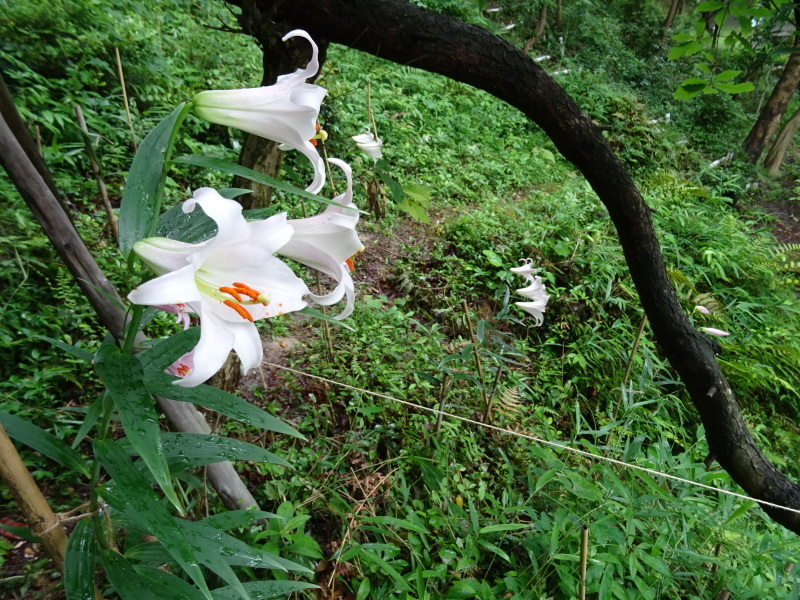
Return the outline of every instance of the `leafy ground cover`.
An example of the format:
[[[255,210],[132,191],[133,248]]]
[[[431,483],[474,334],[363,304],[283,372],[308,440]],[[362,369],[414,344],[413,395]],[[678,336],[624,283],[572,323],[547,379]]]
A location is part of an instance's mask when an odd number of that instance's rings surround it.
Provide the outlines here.
[[[262,328],[268,362],[242,382],[241,394],[287,420],[309,439],[302,443],[217,420],[219,429],[278,451],[294,468],[263,464],[239,465],[262,507],[284,517],[238,535],[315,570],[319,598],[577,598],[579,550],[583,527],[589,527],[588,592],[600,598],[711,598],[726,588],[737,598],[797,598],[800,542],[767,519],[750,501],[603,461],[607,457],[723,490],[737,490],[725,472],[703,465],[707,452],[701,427],[678,381],[652,343],[611,225],[592,191],[539,130],[513,110],[466,86],[333,47],[320,82],[330,90],[324,120],[327,153],[350,160],[359,179],[358,205],[387,208],[363,219],[364,252],[357,257],[358,307],[347,328],[333,328],[329,345],[319,321],[283,317]],[[631,166],[651,208],[674,283],[697,324],[729,330],[721,358],[758,442],[782,469],[798,478],[798,332],[794,166],[785,170],[789,185],[748,186],[760,175],[736,160],[715,170],[707,164],[742,138],[742,106],[728,99],[679,105],[671,97],[680,74],[671,62],[653,70],[640,58],[642,38],[607,34],[622,27],[617,3],[591,5],[595,30],[576,12],[565,14],[568,43],[544,39],[548,71],[570,69],[558,79],[606,131],[610,142]],[[201,88],[252,85],[259,52],[242,37],[199,28],[227,17],[215,4],[119,3],[116,28],[101,19],[95,30],[78,28],[100,14],[101,3],[86,0],[50,13],[34,2],[18,8],[3,24],[0,64],[25,117],[41,128],[43,151],[75,211],[78,228],[120,290],[126,287],[71,116],[71,102],[86,101],[90,127],[101,134],[102,159],[117,200],[131,152],[112,60],[114,44],[124,47],[139,135],[180,100]],[[98,386],[37,335],[89,346],[100,334],[86,305],[5,177],[0,188],[9,205],[0,224],[0,275],[5,293],[0,316],[0,405],[71,441]],[[59,597],[58,585],[35,546],[18,539],[0,540],[1,590],[11,597]],[[371,108],[385,146],[385,169],[401,184],[422,186],[432,197],[426,221],[414,220],[396,206],[370,159],[359,155],[349,137],[368,127]],[[520,280],[507,270],[529,256],[540,266],[551,297],[544,325],[537,327],[513,305]],[[77,508],[84,493],[46,460],[29,452],[24,455],[57,511]],[[199,185],[226,185],[220,175],[174,170],[170,188],[175,202]],[[238,142],[227,130],[213,129],[190,152],[234,157]],[[500,31],[504,23],[461,3],[428,3]],[[198,477],[184,488],[198,515],[217,504]],[[451,414],[508,430],[501,432],[427,412],[441,406]],[[22,45],[37,39],[32,61],[22,60]],[[785,210],[777,223],[758,207]],[[165,333],[173,325],[164,318],[149,333]],[[275,202],[299,213],[292,199],[279,196]],[[67,66],[52,72],[53,56],[63,56]],[[546,443],[562,443],[585,453],[571,453]],[[693,309],[698,303],[711,309],[705,317]],[[12,508],[0,516],[19,520]]]

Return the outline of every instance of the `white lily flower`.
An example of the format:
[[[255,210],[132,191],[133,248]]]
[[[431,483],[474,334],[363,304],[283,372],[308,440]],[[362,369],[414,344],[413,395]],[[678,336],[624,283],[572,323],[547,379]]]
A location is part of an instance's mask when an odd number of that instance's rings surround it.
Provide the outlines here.
[[[701,327],[700,330],[708,334],[721,337],[725,337],[730,335],[730,333],[716,328],[708,327]]]
[[[200,188],[183,205],[183,213],[191,213],[198,204],[207,215],[217,223],[217,235],[204,242],[193,244],[162,238],[148,238],[135,243],[134,250],[159,277],[144,283],[128,295],[132,303],[152,306],[185,304],[200,317],[201,331],[200,341],[193,351],[193,366],[187,376],[175,383],[189,388],[203,382],[219,370],[232,349],[239,355],[244,373],[259,365],[264,353],[254,321],[302,309],[307,304],[303,297],[309,293],[307,286],[290,268],[273,254],[288,242],[294,232],[283,213],[258,221],[246,223],[239,203],[224,198],[212,188]]]
[[[537,327],[543,323],[544,314],[549,298],[546,292],[546,287],[539,276],[532,275],[538,271],[531,266],[533,259],[520,259],[524,264],[519,267],[511,268],[511,271],[524,276],[529,284],[527,287],[517,289],[516,293],[529,298],[531,302],[516,302],[515,304],[535,318]]]
[[[375,138],[371,132],[366,132],[356,136],[352,136],[358,147],[361,150],[376,161],[382,157],[382,147],[383,141],[379,138]]]
[[[323,87],[306,83],[308,78],[316,74],[319,69],[318,48],[308,33],[301,30],[294,30],[284,36],[283,41],[298,36],[306,39],[312,44],[312,58],[305,68],[279,77],[274,85],[247,89],[203,91],[192,99],[194,113],[207,121],[236,128],[246,132],[279,142],[286,147],[298,150],[311,160],[314,170],[314,179],[306,190],[315,194],[323,188],[325,180],[325,163],[310,140],[317,134],[316,126],[322,100],[327,92]]]
[[[341,168],[347,178],[347,187],[344,193],[336,197],[333,201],[345,207],[330,205],[320,214],[302,219],[292,219],[288,221],[294,232],[288,243],[279,249],[278,253],[327,274],[337,281],[337,287],[328,294],[321,296],[310,294],[310,298],[316,303],[325,306],[333,304],[346,297],[346,308],[335,318],[344,319],[352,313],[354,301],[354,286],[347,261],[364,248],[355,229],[359,219],[358,207],[353,203],[352,170],[348,164],[338,159],[329,159],[330,163]]]

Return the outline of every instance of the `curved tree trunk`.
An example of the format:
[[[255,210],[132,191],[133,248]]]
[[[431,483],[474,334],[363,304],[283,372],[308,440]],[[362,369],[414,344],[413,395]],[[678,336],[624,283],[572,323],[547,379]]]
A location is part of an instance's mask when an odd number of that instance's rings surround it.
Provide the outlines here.
[[[545,3],[541,9],[537,23],[534,31],[534,35],[526,41],[523,48],[523,52],[526,54],[536,45],[544,32],[547,20],[547,6]]]
[[[262,47],[263,53],[263,75],[261,85],[266,86],[274,84],[279,76],[305,66],[310,58],[311,52],[308,42],[301,39],[284,42],[280,39],[293,28],[281,23],[274,23],[270,18],[266,18],[261,15],[259,6],[251,0],[241,2],[242,10],[239,21],[244,32],[256,38]],[[251,134],[247,134],[240,154],[239,163],[244,166],[273,177],[278,177],[283,159],[283,151],[278,149],[279,143]],[[237,176],[233,182],[233,187],[252,190],[251,194],[240,196],[238,199],[245,209],[265,208],[269,203],[274,188],[257,183],[245,178]],[[320,64],[324,63],[326,46],[320,43]]]
[[[800,510],[800,487],[787,479],[758,449],[744,422],[734,396],[714,357],[721,347],[693,328],[680,304],[667,273],[650,216],[650,212],[623,163],[616,157],[599,130],[562,88],[520,50],[483,29],[419,8],[401,0],[254,0],[265,18],[277,19],[290,28],[303,28],[316,39],[341,44],[402,64],[409,64],[477,87],[518,108],[546,131],[560,152],[583,173],[607,209],[614,224],[633,280],[661,351],[682,379],[703,421],[712,455],[752,497]],[[767,507],[763,508],[771,517],[791,530],[800,533],[800,514]]]
[[[788,149],[795,134],[800,126],[800,109],[798,109],[789,119],[781,130],[768,153],[763,165],[772,176],[777,175],[784,158],[785,154]]]
[[[743,148],[753,163],[758,162],[770,138],[778,128],[792,97],[800,82],[800,37],[795,37],[793,46],[795,50],[790,56],[769,98],[743,143]],[[796,23],[798,23],[797,17],[798,9],[795,9]]]
[[[663,25],[663,31],[660,43],[662,46],[665,42],[669,32],[672,28],[676,16],[680,11],[680,7],[683,0],[671,0],[669,9]]]

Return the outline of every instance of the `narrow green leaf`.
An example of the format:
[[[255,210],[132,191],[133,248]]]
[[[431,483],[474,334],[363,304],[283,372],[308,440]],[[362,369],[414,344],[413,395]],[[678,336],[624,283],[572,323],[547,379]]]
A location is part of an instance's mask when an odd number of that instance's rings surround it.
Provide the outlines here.
[[[369,562],[375,564],[380,568],[380,572],[385,575],[389,575],[394,582],[397,588],[408,592],[412,591],[409,585],[396,569],[375,553],[367,549],[362,546],[363,550],[362,558],[365,562]]]
[[[279,519],[280,517],[276,514],[269,512],[257,510],[230,510],[204,518],[201,522],[211,527],[223,530],[228,530],[248,525],[259,519]]]
[[[726,521],[726,526],[728,526],[755,507],[757,506],[757,503],[752,501],[746,501],[734,511],[731,514]]]
[[[196,588],[186,581],[172,574],[160,569],[144,565],[134,565],[133,567],[142,582],[158,600],[204,600],[205,596]],[[241,596],[236,596],[237,600]]]
[[[514,531],[527,528],[531,527],[529,524],[521,523],[508,523],[506,524],[498,524],[486,526],[480,529],[478,533],[481,534],[497,532]]]
[[[194,522],[178,519],[174,519],[187,540],[198,549],[197,559],[211,569],[217,571],[214,565],[218,565],[221,561],[229,565],[274,569],[285,571],[295,571],[309,574],[313,572],[304,566],[271,553],[251,546],[219,529],[202,522]]]
[[[264,600],[272,598],[283,597],[289,596],[292,592],[318,588],[318,586],[309,583],[294,581],[263,581],[259,582],[249,582],[242,585],[252,600]],[[238,600],[240,597],[237,592],[233,587],[229,586],[213,590],[212,597],[216,600]]]
[[[155,401],[145,386],[145,379],[143,365],[135,356],[121,352],[119,348],[112,344],[107,344],[98,351],[96,361],[96,370],[114,400],[129,441],[142,458],[166,496],[175,507],[182,511],[182,507],[173,486],[167,463],[163,454],[158,416],[155,410]]]
[[[187,402],[205,407],[214,410],[232,418],[264,429],[304,439],[306,438],[290,426],[282,421],[243,399],[213,387],[205,385],[197,386],[193,388],[184,388],[173,384],[175,377],[162,373],[155,375],[149,375],[145,383],[151,393],[174,400]]]
[[[162,373],[177,360],[196,346],[200,338],[200,327],[193,327],[161,340],[156,341],[151,347],[137,354],[138,359],[144,368],[148,380],[153,373]]]
[[[106,572],[108,579],[119,596],[124,600],[157,600],[147,587],[143,586],[141,581],[134,568],[121,554],[112,550],[102,549],[101,554],[102,562]]]
[[[356,331],[356,329],[343,321],[337,319],[310,307],[306,307],[298,312],[327,322],[336,326],[352,331]]]
[[[242,177],[274,188],[281,191],[318,202],[346,208],[341,205],[316,194],[311,193],[280,180],[228,161],[211,157],[192,155],[184,155],[173,160],[175,162],[219,170],[226,173]]]
[[[21,443],[26,445],[66,467],[88,477],[91,473],[91,469],[83,457],[67,444],[41,428],[25,420],[5,412],[0,412],[0,423],[6,430],[9,436]]]
[[[480,545],[508,562],[511,562],[510,556],[498,546],[487,541],[482,539],[478,538],[477,542]]]
[[[92,363],[94,359],[94,354],[84,349],[68,343],[52,338],[45,336],[37,335],[36,338],[41,339],[83,361],[88,363]]]
[[[25,540],[35,543],[41,543],[41,539],[35,535],[30,527],[21,527],[13,526],[0,522],[0,530],[4,530]]]
[[[388,164],[384,159],[379,159],[376,164],[376,172],[385,185],[389,188],[393,201],[399,204],[405,197],[405,193],[401,184],[391,176],[387,170]]]
[[[159,191],[166,166],[164,162],[167,157],[170,142],[183,120],[185,104],[181,104],[146,136],[135,155],[127,179],[121,202],[119,216],[119,244],[122,254],[127,257],[136,241],[151,235],[158,217]]]
[[[242,460],[256,462],[264,462],[288,467],[292,466],[288,462],[273,453],[253,444],[239,440],[221,436],[194,433],[173,432],[169,433],[161,433],[161,453],[168,459],[171,466],[184,470],[227,460]],[[139,454],[139,449],[131,448],[131,454]],[[130,442],[130,437],[125,439]]]
[[[113,402],[107,391],[103,391],[100,395],[91,405],[86,412],[82,423],[71,445],[73,449],[77,448],[97,422],[107,402]]]
[[[95,531],[93,518],[85,518],[79,522],[69,537],[64,560],[64,586],[67,600],[94,600],[95,542]]]
[[[118,497],[123,498],[140,523],[157,539],[197,585],[207,598],[211,597],[196,558],[185,538],[180,527],[176,527],[175,521],[142,476],[134,466],[122,449],[113,442],[105,440],[96,440],[94,446],[96,455],[113,479],[117,489]]]
[[[392,526],[417,532],[423,534],[429,533],[427,529],[403,519],[386,516],[377,516],[373,517],[368,517],[362,520],[365,522],[369,522]]]

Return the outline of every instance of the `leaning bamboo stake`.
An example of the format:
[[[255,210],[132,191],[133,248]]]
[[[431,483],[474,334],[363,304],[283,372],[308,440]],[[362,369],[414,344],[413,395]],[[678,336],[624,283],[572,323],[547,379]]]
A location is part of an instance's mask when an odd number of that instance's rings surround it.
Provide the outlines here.
[[[126,318],[121,299],[88,250],[70,220],[30,161],[4,119],[0,117],[0,162],[17,188],[98,316],[99,321],[117,340],[124,337]],[[209,479],[227,506],[233,509],[246,509],[257,505],[252,495],[229,461],[208,465]],[[178,431],[209,434],[211,430],[204,416],[192,404],[170,400],[157,396],[156,400],[170,422]]]
[[[92,171],[98,186],[98,189],[107,214],[113,237],[115,242],[118,242],[119,236],[116,216],[113,210],[101,172],[100,167],[94,155],[87,125],[80,106],[75,104],[74,108],[79,125],[84,134],[84,140]]]
[[[135,133],[132,121],[129,105],[120,54],[118,47],[115,47],[115,52],[118,70],[118,76],[120,81],[124,105],[127,121],[129,125],[131,136],[131,140],[134,152],[137,152],[137,146],[135,138]]]
[[[68,539],[57,518],[32,477],[2,425],[0,425],[0,477],[7,485],[9,490],[16,501],[25,519],[35,533],[41,540],[45,550],[55,564],[58,570],[63,573],[65,557]]]

